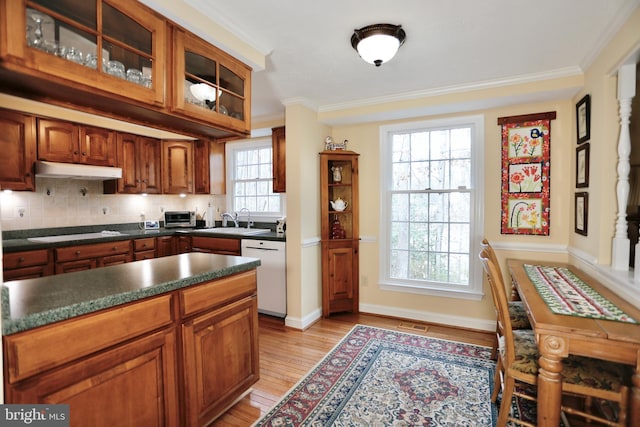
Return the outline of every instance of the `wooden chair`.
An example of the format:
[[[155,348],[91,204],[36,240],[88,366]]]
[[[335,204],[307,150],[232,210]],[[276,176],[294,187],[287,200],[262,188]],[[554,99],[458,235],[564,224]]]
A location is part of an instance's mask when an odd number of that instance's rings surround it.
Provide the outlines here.
[[[511,320],[512,328],[515,329],[532,329],[526,311],[522,302],[518,300],[513,300],[513,296],[517,295],[517,291],[513,290],[511,291],[512,299],[508,303],[509,316]],[[497,257],[493,249],[486,238],[481,241],[481,248],[486,251],[490,259],[494,264],[498,270],[498,274],[502,275]],[[498,325],[496,325],[496,336],[492,348],[491,358],[495,360],[497,358],[498,340]],[[494,304],[496,303],[494,299]]]
[[[609,426],[623,427],[627,425],[629,398],[629,388],[624,380],[630,378],[629,367],[619,364],[584,357],[570,356],[563,360],[562,383],[563,395],[580,397],[579,402],[585,402],[585,409],[566,405],[561,406],[564,412],[583,418],[588,422],[596,422]],[[494,297],[498,319],[499,347],[497,369],[500,374],[500,381],[496,380],[496,388],[502,388],[502,396],[497,427],[504,427],[509,420],[522,425],[530,426],[532,425],[510,416],[511,402],[514,395],[527,399],[536,400],[532,395],[515,390],[515,383],[520,382],[535,386],[537,383],[539,352],[536,344],[534,331],[528,330],[513,330],[508,308],[508,302],[502,276],[487,250],[483,249],[479,255]],[[619,410],[617,420],[609,420],[592,412],[589,405],[593,399],[605,400],[616,404]],[[494,390],[491,401],[496,402],[498,392]]]

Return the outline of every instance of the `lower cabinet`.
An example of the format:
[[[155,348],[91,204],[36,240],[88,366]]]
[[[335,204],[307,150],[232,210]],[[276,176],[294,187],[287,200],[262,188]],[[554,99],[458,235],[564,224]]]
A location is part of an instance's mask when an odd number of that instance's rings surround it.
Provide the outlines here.
[[[3,273],[4,281],[27,279],[48,276],[54,273],[52,257],[52,252],[47,249],[37,249],[39,250],[26,251],[11,253],[5,253],[3,256]]]
[[[214,237],[192,236],[191,241],[191,250],[194,252],[201,252],[226,255],[230,255],[241,256],[241,239],[224,238]]]
[[[246,392],[259,378],[257,291],[257,273],[253,269],[145,299],[18,333],[4,336],[4,403],[66,403],[70,405],[71,425],[99,427],[127,426],[203,426],[208,424]]]
[[[8,401],[12,402],[65,403],[70,405],[70,425],[99,427],[178,426],[177,397],[176,354],[175,332],[169,329],[133,341],[113,349],[52,372],[36,376],[14,387],[9,388]]]
[[[55,267],[55,273],[59,274],[120,264],[132,261],[131,240],[118,241],[83,245],[80,245],[54,249],[56,262]]]
[[[204,426],[229,406],[241,394],[257,381],[259,372],[257,352],[257,297],[254,295],[215,311],[197,316],[183,325],[184,359],[186,376],[185,380],[186,426]]]

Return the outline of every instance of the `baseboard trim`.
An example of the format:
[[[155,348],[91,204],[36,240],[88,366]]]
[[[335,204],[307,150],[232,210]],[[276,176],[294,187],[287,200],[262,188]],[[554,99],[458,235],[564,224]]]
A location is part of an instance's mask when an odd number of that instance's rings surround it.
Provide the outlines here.
[[[302,318],[298,317],[294,317],[288,314],[285,320],[285,326],[291,328],[303,331],[311,326],[318,321],[321,317],[322,313],[321,309],[317,309]]]

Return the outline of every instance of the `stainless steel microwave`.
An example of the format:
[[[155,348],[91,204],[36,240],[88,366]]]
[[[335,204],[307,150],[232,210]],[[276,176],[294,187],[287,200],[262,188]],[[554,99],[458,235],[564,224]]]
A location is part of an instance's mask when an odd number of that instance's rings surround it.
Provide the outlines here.
[[[165,228],[192,228],[196,226],[196,215],[194,211],[165,211],[164,217],[165,219],[164,224]]]

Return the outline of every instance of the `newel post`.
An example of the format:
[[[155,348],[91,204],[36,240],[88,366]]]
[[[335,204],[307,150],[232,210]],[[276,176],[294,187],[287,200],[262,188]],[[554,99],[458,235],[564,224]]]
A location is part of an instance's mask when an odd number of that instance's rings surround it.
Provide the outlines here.
[[[631,141],[629,129],[632,99],[635,95],[636,77],[636,63],[622,66],[618,71],[617,89],[619,106],[620,130],[618,144],[618,160],[617,173],[618,177],[616,189],[618,210],[615,235],[613,240],[612,269],[617,270],[629,270],[629,253],[630,243],[627,232],[628,228],[626,216],[630,185],[629,184]],[[640,267],[636,269],[636,280],[640,280]]]

